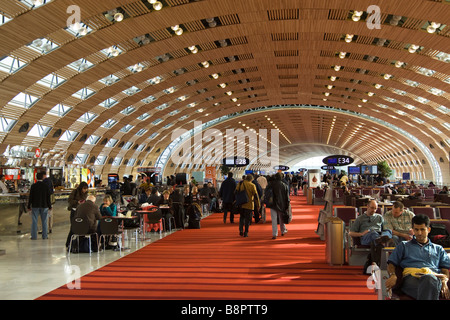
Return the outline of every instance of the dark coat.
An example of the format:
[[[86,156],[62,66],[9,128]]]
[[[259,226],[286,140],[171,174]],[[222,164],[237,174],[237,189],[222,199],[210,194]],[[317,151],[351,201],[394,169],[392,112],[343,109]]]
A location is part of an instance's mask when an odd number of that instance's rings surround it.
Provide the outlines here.
[[[280,180],[275,180],[271,182],[273,193],[274,204],[273,209],[284,213],[288,209],[290,201],[289,193],[289,189],[287,185],[283,182]]]
[[[38,181],[32,185],[30,189],[28,205],[28,209],[35,208],[46,208],[50,209],[52,208],[50,196],[50,191],[48,185],[47,185],[42,181]]]
[[[89,221],[89,232],[91,233],[95,233],[97,229],[97,220],[100,220],[102,217],[99,208],[96,204],[89,200],[85,200],[87,201],[81,204],[77,207],[76,212],[75,218],[82,218]]]
[[[221,185],[219,192],[219,194],[222,199],[224,204],[231,203],[233,203],[235,199],[234,196],[237,184],[236,181],[232,178],[227,178]]]

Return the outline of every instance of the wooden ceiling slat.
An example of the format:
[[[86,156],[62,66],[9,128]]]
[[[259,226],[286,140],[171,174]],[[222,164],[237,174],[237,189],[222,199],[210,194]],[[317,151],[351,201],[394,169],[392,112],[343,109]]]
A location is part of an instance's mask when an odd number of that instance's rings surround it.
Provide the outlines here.
[[[0,4],[0,12],[1,12],[6,16],[11,19],[25,13],[31,9],[25,4],[19,1],[15,0],[2,0]]]

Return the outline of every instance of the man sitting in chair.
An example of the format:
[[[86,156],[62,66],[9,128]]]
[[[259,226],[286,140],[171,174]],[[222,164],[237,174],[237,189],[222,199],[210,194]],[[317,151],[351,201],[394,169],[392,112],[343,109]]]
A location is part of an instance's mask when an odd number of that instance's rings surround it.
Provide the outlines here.
[[[420,300],[438,300],[440,295],[446,299],[450,298],[449,290],[447,284],[449,277],[450,259],[442,246],[433,243],[428,239],[428,235],[431,229],[429,216],[423,215],[418,215],[412,218],[414,237],[411,241],[404,241],[397,245],[388,260],[388,269],[389,278],[386,282],[386,288],[391,289],[396,285],[397,277],[395,270],[397,266],[403,269],[402,276],[401,291],[411,297]]]
[[[371,255],[370,253],[371,260],[366,264],[370,265],[372,261],[380,265],[381,255],[381,251],[384,243],[388,242],[392,237],[392,231],[388,229],[383,229],[384,220],[382,215],[376,213],[378,206],[376,200],[371,200],[368,204],[366,212],[358,217],[352,225],[349,235],[353,237],[361,237],[361,244],[364,245],[371,246]]]

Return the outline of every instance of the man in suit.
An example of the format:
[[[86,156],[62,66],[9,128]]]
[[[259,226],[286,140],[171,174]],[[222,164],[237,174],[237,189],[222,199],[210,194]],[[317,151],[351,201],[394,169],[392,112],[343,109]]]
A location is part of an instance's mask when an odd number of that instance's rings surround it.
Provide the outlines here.
[[[42,173],[37,173],[36,176],[37,182],[32,185],[30,189],[28,205],[28,209],[31,210],[32,216],[31,237],[32,241],[37,239],[37,224],[38,218],[40,215],[42,226],[42,238],[47,240],[48,236],[48,210],[52,209],[52,206],[50,196],[50,191],[47,185],[42,181],[44,174]]]

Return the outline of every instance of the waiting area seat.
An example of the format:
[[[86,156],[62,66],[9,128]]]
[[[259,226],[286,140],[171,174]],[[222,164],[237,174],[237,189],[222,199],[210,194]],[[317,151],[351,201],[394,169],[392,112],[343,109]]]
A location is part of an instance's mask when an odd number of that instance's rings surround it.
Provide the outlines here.
[[[90,256],[92,252],[92,241],[91,237],[95,236],[96,246],[98,252],[98,236],[96,232],[89,232],[90,225],[89,221],[80,217],[76,217],[71,222],[71,233],[72,233],[69,244],[68,252],[69,256],[73,249],[72,246],[73,243],[76,239],[77,247],[76,253],[80,252],[80,245],[81,239],[88,238],[88,248]]]
[[[318,205],[325,204],[325,198],[324,200],[325,192],[325,191],[321,189],[317,188],[315,188],[313,192],[313,203],[314,205]]]
[[[449,219],[450,221],[450,206],[439,206],[435,208],[439,213],[439,217],[442,219]]]
[[[412,206],[411,208],[410,206],[411,211],[416,215],[422,214],[426,215],[431,219],[436,219],[436,213],[435,208],[431,207]]]
[[[356,207],[349,206],[345,206],[343,207],[335,207],[334,210],[334,216],[339,218],[343,220],[346,226],[349,226],[350,220],[355,220],[358,214],[358,211]]]
[[[117,219],[109,217],[103,217],[99,222],[100,235],[99,242],[99,249],[101,248],[103,243],[103,250],[105,250],[107,245],[107,242],[108,238],[112,237],[116,237],[120,239],[121,240],[122,238],[122,231],[119,230],[119,222]],[[117,245],[119,248],[120,252],[122,247],[121,242],[123,241],[118,241]]]
[[[346,236],[346,256],[348,265],[355,266],[361,266],[365,264],[367,257],[370,252],[370,246],[361,244],[361,237],[351,237],[347,231]],[[356,219],[351,219],[349,222],[349,231],[352,226]]]

